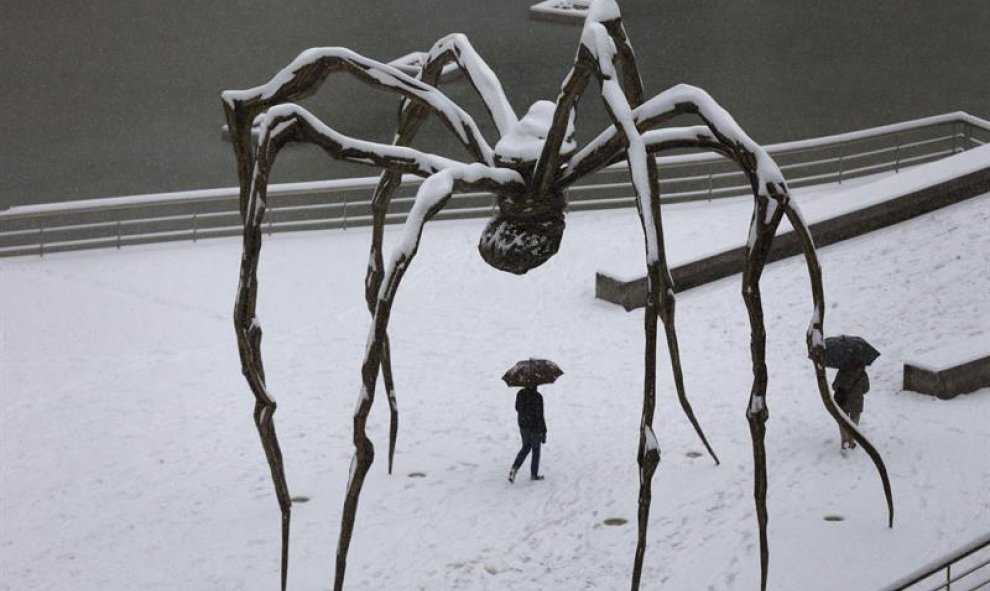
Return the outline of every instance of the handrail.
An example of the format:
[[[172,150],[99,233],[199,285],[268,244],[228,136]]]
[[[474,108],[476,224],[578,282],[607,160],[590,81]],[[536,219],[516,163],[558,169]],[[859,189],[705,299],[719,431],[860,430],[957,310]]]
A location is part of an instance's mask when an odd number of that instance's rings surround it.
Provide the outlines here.
[[[814,138],[771,144],[764,147],[772,154],[792,153],[875,139],[889,135],[908,132],[949,123],[963,123],[990,133],[990,122],[960,111],[902,122]],[[47,213],[57,214],[73,210],[96,208],[140,207],[148,204],[166,202],[176,203],[233,198],[239,197],[239,189],[235,187],[160,193],[132,196],[115,197],[12,207],[0,212],[0,219],[24,214]],[[317,192],[330,192],[340,189],[372,189],[378,184],[378,176],[328,180],[272,184],[267,191],[270,196],[306,194]],[[677,165],[721,161],[722,157],[712,152],[662,157],[657,159],[660,165]],[[417,184],[423,180],[413,175],[403,175],[403,184]],[[624,169],[624,164],[613,164],[609,169]]]
[[[939,581],[935,587],[926,587],[923,591],[975,591],[979,589],[990,588],[990,552],[984,557],[980,563],[967,565],[961,573],[953,574],[952,567],[969,557],[984,549],[990,549],[990,531],[988,533],[972,541],[959,549],[924,566],[894,583],[885,587],[879,591],[915,591],[917,585],[924,583],[936,583],[928,579],[944,573],[944,581]],[[984,568],[988,569],[983,573],[988,577],[980,581],[970,580],[962,581]],[[959,586],[964,583],[965,587]]]
[[[240,233],[239,189],[235,187],[13,207],[0,213],[0,256],[42,255],[60,250],[116,246],[168,240],[195,240],[216,235],[228,236]],[[838,182],[877,173],[896,172],[911,164],[928,162],[990,142],[990,122],[961,111],[830,136],[774,144],[766,147],[785,171],[792,187]],[[268,194],[269,216],[264,224],[269,232],[303,229],[343,228],[370,223],[370,198],[378,177],[357,178],[270,185]],[[730,161],[712,152],[659,157],[662,199],[668,203],[729,197],[746,193],[746,179]],[[633,193],[625,165],[620,162],[580,181],[567,190],[571,210],[631,206]],[[494,202],[491,194],[473,193],[456,196],[438,218],[487,216]],[[406,175],[399,193],[393,200],[388,223],[402,222],[422,179]]]

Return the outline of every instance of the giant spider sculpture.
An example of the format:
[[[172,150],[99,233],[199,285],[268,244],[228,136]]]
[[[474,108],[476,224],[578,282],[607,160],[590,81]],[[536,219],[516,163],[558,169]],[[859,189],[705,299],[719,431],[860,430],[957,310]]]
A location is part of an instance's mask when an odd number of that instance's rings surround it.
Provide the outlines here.
[[[767,375],[765,360],[765,332],[759,282],[776,230],[785,215],[801,239],[810,279],[814,310],[806,339],[822,402],[833,419],[847,428],[873,461],[881,477],[891,525],[894,509],[885,465],[876,450],[836,406],[829,395],[824,363],[823,316],[825,308],[820,268],[811,236],[776,164],[706,92],[681,84],[646,101],[635,58],[614,0],[594,0],[584,26],[576,58],[555,103],[538,101],[518,120],[497,78],[463,35],[450,35],[434,44],[417,79],[344,48],[318,48],[305,51],[266,84],[249,90],[224,92],[223,100],[237,161],[244,228],[240,281],[234,317],[243,373],[256,399],[254,417],[271,471],[282,517],[281,587],[286,588],[291,502],[272,416],[277,406],[266,386],[261,350],[261,328],[256,317],[257,274],[270,171],[280,149],[290,142],[314,143],[336,159],[385,168],[374,196],[372,244],[366,279],[366,300],[373,320],[362,368],[362,385],[353,418],[353,456],[344,504],[337,552],[334,590],[342,590],[348,551],[362,486],[374,458],[374,448],[365,431],[380,370],[390,405],[389,472],[392,467],[398,420],[387,333],[390,312],[401,279],[416,254],[424,225],[458,192],[483,190],[495,193],[497,209],[481,235],[479,249],[485,261],[498,269],[522,275],[556,254],[565,226],[566,188],[579,179],[617,161],[628,161],[645,239],[649,295],[645,312],[645,381],[637,460],[640,476],[637,543],[631,589],[639,589],[651,500],[651,482],[661,455],[652,426],[656,393],[657,318],[663,320],[678,400],[713,458],[718,461],[692,412],[685,395],[674,322],[675,302],[672,281],[664,255],[657,167],[653,155],[667,150],[691,148],[715,151],[735,161],[749,179],[755,202],[745,259],[742,294],[750,317],[753,380],[746,413],[750,428],[755,466],[755,503],[760,536],[761,589],[766,589],[768,560],[765,439]],[[328,76],[343,71],[370,85],[401,96],[398,128],[393,145],[357,140],[334,131],[293,101],[312,95]],[[443,67],[453,62],[464,71],[483,101],[501,137],[492,149],[473,119],[436,88]],[[404,172],[423,177],[401,238],[386,265],[381,254],[385,213]],[[580,150],[572,137],[576,105],[591,81],[597,81],[612,125]],[[408,147],[424,119],[433,113],[449,128],[475,161],[464,163]],[[656,129],[660,124],[685,113],[700,117],[702,126]],[[262,115],[257,149],[252,146],[251,126]]]

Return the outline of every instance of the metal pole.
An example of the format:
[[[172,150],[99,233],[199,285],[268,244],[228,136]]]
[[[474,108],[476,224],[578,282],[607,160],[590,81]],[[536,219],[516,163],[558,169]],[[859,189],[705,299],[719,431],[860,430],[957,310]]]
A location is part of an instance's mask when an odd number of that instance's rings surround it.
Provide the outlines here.
[[[838,173],[838,183],[842,185],[843,179],[843,171],[845,148],[845,144],[841,144],[840,149],[838,162],[839,166]]]
[[[44,226],[39,224],[39,256],[42,257],[44,256]],[[38,222],[40,224],[43,222]]]
[[[713,189],[713,164],[710,164],[708,168],[708,189],[709,201],[711,200]]]
[[[899,152],[900,148],[900,135],[896,136],[895,153],[895,173],[899,172],[900,156]]]
[[[193,213],[192,222],[193,225],[192,230],[192,236],[194,244],[197,240],[197,213],[195,212]]]
[[[273,232],[273,223],[275,211],[274,207],[270,207],[267,211],[268,217],[268,226],[269,236],[271,236]]]
[[[118,217],[116,223],[116,247],[119,251],[121,247],[121,221],[118,213]]]
[[[959,151],[958,146],[958,134],[959,136],[958,127],[958,122],[953,122],[952,127],[952,153],[955,154]]]
[[[951,563],[946,564],[946,590],[951,591]]]
[[[344,195],[343,211],[342,215],[343,229],[347,230],[347,213],[348,201],[346,193]]]

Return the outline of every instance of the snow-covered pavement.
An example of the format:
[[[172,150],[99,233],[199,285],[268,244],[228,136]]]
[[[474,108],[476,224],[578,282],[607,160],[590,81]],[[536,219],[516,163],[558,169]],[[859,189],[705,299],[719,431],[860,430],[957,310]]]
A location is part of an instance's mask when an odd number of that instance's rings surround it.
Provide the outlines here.
[[[631,313],[593,298],[594,271],[635,267],[644,260],[642,235],[634,209],[571,214],[560,255],[522,278],[493,271],[476,254],[482,220],[432,223],[398,295],[390,329],[401,416],[395,475],[387,476],[382,452],[365,485],[348,570],[349,589],[606,590],[627,588],[635,546],[636,450],[642,381],[642,310]],[[278,587],[279,511],[251,416],[254,401],[240,374],[231,316],[240,254],[239,240],[214,241],[0,260],[0,590],[272,590]],[[887,460],[894,488],[895,527],[888,530],[880,481],[863,453],[840,456],[837,430],[819,403],[803,342],[811,305],[806,274],[799,258],[770,264],[763,278],[768,328],[771,588],[786,591],[871,591],[990,528],[990,390],[942,401],[900,390],[902,361],[961,337],[990,336],[990,196],[982,196],[879,232],[821,249],[827,301],[826,334],[861,333],[884,352],[873,368],[862,428]],[[262,252],[260,307],[268,383],[280,404],[276,417],[292,494],[309,498],[294,505],[289,588],[315,591],[328,589],[351,448],[350,422],[369,321],[361,293],[370,229],[274,236]],[[758,546],[752,500],[752,459],[744,411],[749,389],[748,326],[736,276],[678,295],[678,325],[689,397],[723,465],[713,466],[679,410],[663,354],[657,430],[664,456],[657,474],[643,589],[672,591],[758,589]],[[507,468],[518,447],[512,393],[498,379],[517,359],[530,356],[554,358],[567,373],[544,390],[550,434],[544,451],[545,481],[506,483]],[[672,262],[707,251],[728,232],[744,239],[750,204],[745,200],[665,207],[666,236]],[[371,418],[371,435],[380,453],[387,445],[387,406],[380,398]],[[399,238],[401,228],[389,227],[385,247]],[[625,526],[605,526],[606,518],[626,518]]]

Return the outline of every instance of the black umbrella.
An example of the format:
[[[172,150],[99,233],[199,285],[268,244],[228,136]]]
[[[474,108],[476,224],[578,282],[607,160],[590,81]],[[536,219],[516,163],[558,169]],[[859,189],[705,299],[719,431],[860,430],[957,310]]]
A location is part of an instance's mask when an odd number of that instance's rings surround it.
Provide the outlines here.
[[[534,387],[538,385],[553,383],[563,372],[554,362],[544,359],[529,358],[518,362],[501,377],[509,387]]]
[[[862,337],[845,335],[825,338],[825,366],[839,369],[846,368],[868,366],[881,354]]]

